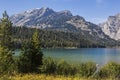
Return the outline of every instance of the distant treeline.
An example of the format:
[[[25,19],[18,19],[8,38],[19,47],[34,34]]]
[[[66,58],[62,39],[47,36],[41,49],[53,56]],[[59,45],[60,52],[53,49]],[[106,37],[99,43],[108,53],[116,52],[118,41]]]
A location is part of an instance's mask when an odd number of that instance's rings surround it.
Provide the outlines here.
[[[40,42],[42,47],[45,48],[53,48],[66,47],[70,47],[85,48],[98,48],[96,47],[102,48],[110,46],[109,47],[117,46],[119,44],[116,41],[112,40],[107,40],[103,39],[97,40],[92,37],[86,36],[76,32],[77,33],[73,32],[69,32],[54,30],[55,31],[51,30],[44,30],[38,29],[40,34],[39,33],[40,38]],[[28,42],[31,38],[31,35],[32,37],[34,30],[35,32],[35,28],[18,27],[17,27],[13,27],[13,35],[14,47],[16,48],[20,48],[22,43],[24,42]]]

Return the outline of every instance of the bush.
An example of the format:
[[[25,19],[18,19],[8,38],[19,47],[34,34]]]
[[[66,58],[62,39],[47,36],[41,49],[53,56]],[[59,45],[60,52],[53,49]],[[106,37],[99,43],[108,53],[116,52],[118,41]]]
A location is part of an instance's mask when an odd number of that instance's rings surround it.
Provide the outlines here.
[[[108,78],[108,77],[112,78],[116,78],[120,77],[120,64],[115,63],[113,62],[109,62],[109,63],[102,67],[98,73],[98,77],[101,78]]]
[[[63,60],[60,60],[57,64],[57,68],[56,73],[60,75],[75,75],[76,71],[76,67],[69,64]]]
[[[76,70],[77,70],[75,66],[69,64],[63,60],[57,61],[53,60],[52,58],[48,57],[47,59],[46,57],[43,61],[43,64],[41,68],[40,69],[42,73],[52,74],[63,75],[65,76],[70,75],[75,75],[76,74]]]
[[[49,58],[45,58],[43,61],[43,64],[41,68],[40,67],[41,72],[49,74],[55,74],[56,68],[56,60],[55,62],[52,58],[48,57]]]
[[[89,77],[93,75],[95,73],[96,69],[96,64],[92,62],[89,62],[85,63],[80,64],[80,66],[78,68],[80,77]]]

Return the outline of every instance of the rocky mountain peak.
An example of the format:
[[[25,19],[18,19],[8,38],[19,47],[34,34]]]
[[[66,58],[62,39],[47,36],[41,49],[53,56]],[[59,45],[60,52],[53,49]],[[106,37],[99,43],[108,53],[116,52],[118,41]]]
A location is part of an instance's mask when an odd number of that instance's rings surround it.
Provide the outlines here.
[[[77,15],[72,18],[72,19],[76,21],[76,20],[80,20],[84,22],[86,20],[81,16]]]
[[[41,8],[37,8],[28,10],[23,13],[31,14],[29,13],[40,12],[44,13],[47,12],[55,12],[53,10],[47,7],[43,7]]]
[[[112,39],[119,40],[120,38],[120,14],[116,14],[115,16],[109,16],[106,22],[100,24],[100,26],[105,34],[112,38]]]
[[[72,15],[71,11],[67,10],[64,10],[57,13],[67,15],[69,16],[73,16]]]

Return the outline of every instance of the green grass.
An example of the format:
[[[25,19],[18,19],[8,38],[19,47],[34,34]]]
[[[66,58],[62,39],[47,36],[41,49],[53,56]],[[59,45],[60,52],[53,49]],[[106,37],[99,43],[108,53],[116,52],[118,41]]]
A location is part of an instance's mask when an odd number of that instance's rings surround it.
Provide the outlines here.
[[[9,76],[9,77],[5,75],[6,76],[1,77],[0,80],[114,80],[109,78],[99,79],[87,78],[77,77],[67,76],[69,77],[58,75],[52,75],[38,74],[17,74],[13,76]]]

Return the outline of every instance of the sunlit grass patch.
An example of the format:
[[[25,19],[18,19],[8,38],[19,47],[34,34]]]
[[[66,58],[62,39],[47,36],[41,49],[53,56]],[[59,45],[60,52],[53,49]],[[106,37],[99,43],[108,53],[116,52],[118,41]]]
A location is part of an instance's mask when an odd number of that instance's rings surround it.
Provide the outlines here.
[[[0,78],[0,80],[99,80],[99,79],[87,78],[83,78],[70,76],[66,77],[68,76],[55,75],[51,75],[39,74],[17,74],[17,75],[9,77],[5,76],[2,78]],[[113,80],[111,79],[100,79],[102,80]]]

